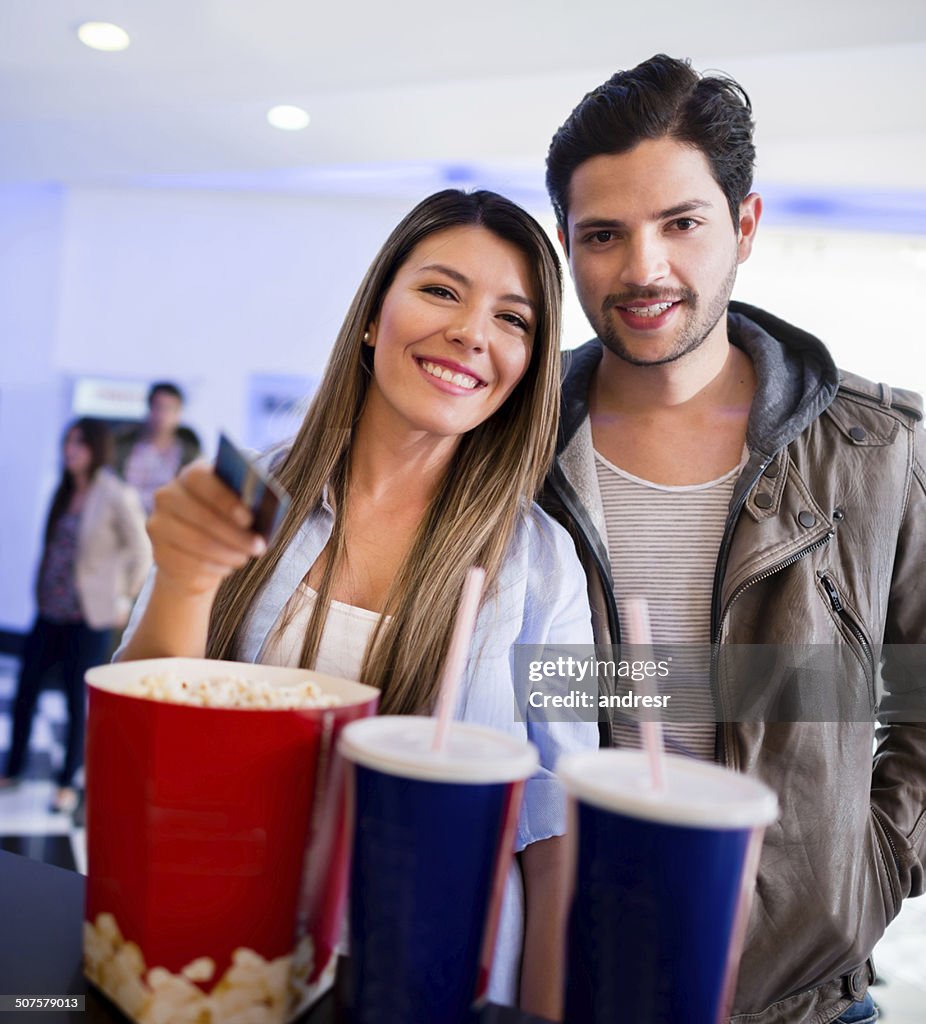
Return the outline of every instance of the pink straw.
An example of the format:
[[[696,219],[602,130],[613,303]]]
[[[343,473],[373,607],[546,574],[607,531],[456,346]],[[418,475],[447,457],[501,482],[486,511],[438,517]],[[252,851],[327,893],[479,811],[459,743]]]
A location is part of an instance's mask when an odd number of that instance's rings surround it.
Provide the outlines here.
[[[662,724],[658,717],[654,720],[645,720],[641,722],[643,742],[648,757],[652,787],[657,791],[665,789],[664,743]],[[632,597],[626,600],[627,624],[626,634],[628,643],[632,646],[651,648],[652,642],[647,603],[646,598]],[[656,696],[655,687],[651,679],[646,678],[639,684],[646,696]]]
[[[466,574],[454,627],[443,671],[435,715],[437,720],[432,746],[432,750],[439,752],[443,750],[462,678],[466,657],[471,645],[474,628],[485,579],[485,570],[479,567],[471,567]]]

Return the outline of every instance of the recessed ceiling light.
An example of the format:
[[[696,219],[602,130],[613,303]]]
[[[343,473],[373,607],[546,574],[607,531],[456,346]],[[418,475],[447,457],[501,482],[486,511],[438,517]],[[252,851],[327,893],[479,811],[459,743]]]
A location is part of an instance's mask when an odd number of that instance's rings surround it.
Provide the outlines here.
[[[119,26],[111,23],[90,21],[83,23],[78,27],[77,34],[81,42],[93,49],[112,52],[124,50],[130,45],[130,38],[127,32]]]
[[[279,129],[289,131],[296,131],[304,129],[310,122],[309,114],[302,108],[291,105],[278,105],[270,109],[267,113],[267,120],[273,126]]]

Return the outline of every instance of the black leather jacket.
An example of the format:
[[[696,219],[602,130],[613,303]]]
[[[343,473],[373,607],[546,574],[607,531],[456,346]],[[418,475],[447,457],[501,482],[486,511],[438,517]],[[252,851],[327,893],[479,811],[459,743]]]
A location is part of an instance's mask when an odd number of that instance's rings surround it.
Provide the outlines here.
[[[718,558],[712,605],[714,699],[723,719],[716,732],[716,761],[761,779],[778,792],[780,820],[767,830],[731,1019],[754,1024],[831,1021],[863,994],[872,978],[870,952],[906,897],[923,893],[926,861],[926,677],[926,586],[926,473],[921,397],[838,371],[819,340],[757,308],[731,302],[728,335],[754,362],[758,385],[747,430],[748,462],[737,481]],[[541,504],[570,530],[586,570],[598,642],[620,642],[620,629],[592,458],[587,406],[588,386],[601,358],[601,343],[595,339],[569,355],[564,381],[563,414],[557,458],[546,483]],[[792,650],[816,644],[839,664],[837,704],[819,703],[816,682],[796,671],[787,679],[797,707],[783,714],[772,699],[757,714],[744,707],[744,673],[762,665],[761,652]],[[749,696],[779,689],[764,680]],[[609,723],[602,723],[602,742],[609,742]],[[747,663],[738,656],[756,644]],[[774,658],[765,667],[775,677]]]

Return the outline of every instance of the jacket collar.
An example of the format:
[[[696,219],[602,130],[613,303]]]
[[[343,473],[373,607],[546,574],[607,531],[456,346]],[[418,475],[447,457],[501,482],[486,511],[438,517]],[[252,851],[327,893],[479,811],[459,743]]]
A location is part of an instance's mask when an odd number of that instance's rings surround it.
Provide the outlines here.
[[[757,386],[747,427],[747,445],[752,452],[768,458],[798,436],[835,398],[839,380],[838,370],[825,346],[814,336],[756,307],[731,301],[728,312],[728,331],[731,342],[748,354],[756,371]],[[591,380],[602,358],[603,344],[596,338],[565,356],[562,407],[558,454],[566,448],[588,415],[588,397]]]
[[[769,457],[800,435],[835,399],[839,383],[839,372],[826,347],[814,336],[756,307],[741,302],[731,302],[728,314],[729,338],[750,357],[756,372],[757,386],[747,426],[747,445],[750,450]]]

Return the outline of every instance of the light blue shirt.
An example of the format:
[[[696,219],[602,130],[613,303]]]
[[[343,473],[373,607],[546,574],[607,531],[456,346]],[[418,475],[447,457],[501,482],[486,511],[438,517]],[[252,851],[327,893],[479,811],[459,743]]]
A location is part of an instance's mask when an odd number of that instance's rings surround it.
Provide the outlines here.
[[[514,644],[565,646],[593,644],[585,575],[568,534],[534,503],[520,519],[494,588],[480,610],[455,714],[458,720],[490,726],[520,739],[529,739],[539,748],[540,770],[526,784],[515,849],[566,832],[565,797],[553,770],[560,754],[599,746],[596,722],[519,722],[515,709]],[[325,501],[302,525],[255,602],[244,623],[237,660],[255,663],[281,612],[327,544],[333,528],[334,514],[329,502]],[[498,1003],[516,1003],[523,930],[523,889],[517,868],[510,873],[502,908],[488,997]],[[152,572],[139,598],[123,639],[123,645],[132,634],[149,597],[153,581]]]

